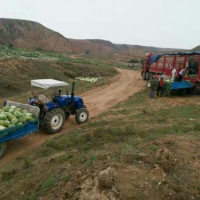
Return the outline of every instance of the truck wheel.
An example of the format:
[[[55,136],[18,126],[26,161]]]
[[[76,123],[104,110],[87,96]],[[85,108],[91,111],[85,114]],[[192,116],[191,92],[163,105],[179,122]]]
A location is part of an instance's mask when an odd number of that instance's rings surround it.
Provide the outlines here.
[[[143,80],[146,80],[146,73],[144,71],[142,74]]]
[[[195,87],[190,89],[190,94],[192,95],[196,95],[197,93],[197,87],[195,85]]]
[[[83,108],[78,110],[77,111],[75,115],[75,119],[78,124],[81,124],[87,122],[89,117],[89,113],[87,109]]]
[[[152,82],[148,82],[147,85],[148,88],[151,88],[152,84]]]
[[[152,86],[153,80],[153,74],[151,72],[149,76],[149,81],[147,85],[149,88]]]
[[[3,157],[6,151],[7,147],[7,143],[5,142],[6,143],[1,143],[0,146],[0,159]]]
[[[54,108],[56,109],[53,109],[47,112],[47,113],[44,118],[44,127],[47,132],[47,133],[52,134],[58,133],[63,127],[64,124],[65,114],[63,110],[59,108]]]
[[[179,92],[180,90],[180,95],[185,96],[186,94],[186,89],[180,89]]]

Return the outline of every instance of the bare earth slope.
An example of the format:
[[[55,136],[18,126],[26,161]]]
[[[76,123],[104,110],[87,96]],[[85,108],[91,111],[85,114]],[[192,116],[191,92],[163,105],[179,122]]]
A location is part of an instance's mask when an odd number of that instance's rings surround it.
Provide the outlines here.
[[[87,92],[82,95],[85,103],[90,113],[90,117],[96,116],[100,113],[107,110],[112,106],[119,102],[126,100],[130,96],[134,94],[143,89],[146,83],[141,79],[140,72],[132,71],[128,70],[116,69],[119,71],[119,75],[116,76],[113,81],[110,85],[99,88],[94,89]],[[65,124],[63,131],[58,134],[54,135],[47,135],[45,132],[41,131],[40,132],[18,140],[10,142],[8,146],[8,150],[6,155],[0,162],[0,166],[6,165],[8,162],[21,155],[29,152],[32,150],[36,149],[47,139],[61,135],[66,133],[78,127],[77,123],[75,122],[74,117],[71,117]]]
[[[77,53],[84,53],[87,51],[94,53],[116,53],[114,52],[123,53],[139,53],[144,54],[145,52],[176,51],[180,51],[180,49],[173,49],[150,47],[136,45],[114,44],[112,42],[98,39],[94,40],[80,40],[70,39],[66,38],[59,33],[49,29],[40,24],[36,22],[24,20],[10,19],[4,19],[0,18],[0,45],[9,45],[10,39],[14,39],[14,45],[15,47],[31,49],[41,49],[47,51],[60,52],[64,53],[68,52]]]

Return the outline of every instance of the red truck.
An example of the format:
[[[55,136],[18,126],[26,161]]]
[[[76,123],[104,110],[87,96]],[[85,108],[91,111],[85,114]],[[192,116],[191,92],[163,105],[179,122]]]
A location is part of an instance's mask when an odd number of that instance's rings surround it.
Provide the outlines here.
[[[172,73],[171,67],[175,68],[177,72],[177,77],[178,75],[181,70],[186,68],[186,74],[183,78],[183,81],[190,81],[190,83],[192,83],[194,87],[193,88],[192,93],[196,94],[196,93],[200,92],[200,52],[192,52],[190,53],[183,53],[163,54],[156,54],[148,53],[145,55],[145,59],[142,59],[142,69],[141,74],[144,80],[152,80],[154,75],[160,75],[164,74],[167,76],[171,76],[171,71]]]

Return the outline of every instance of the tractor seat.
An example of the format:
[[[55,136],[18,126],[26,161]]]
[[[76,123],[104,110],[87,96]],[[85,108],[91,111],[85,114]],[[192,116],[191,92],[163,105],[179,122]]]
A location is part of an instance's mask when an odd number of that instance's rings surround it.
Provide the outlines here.
[[[45,96],[41,94],[40,93],[38,100],[39,100],[39,104],[43,104],[44,105],[48,102],[49,102],[48,98]]]

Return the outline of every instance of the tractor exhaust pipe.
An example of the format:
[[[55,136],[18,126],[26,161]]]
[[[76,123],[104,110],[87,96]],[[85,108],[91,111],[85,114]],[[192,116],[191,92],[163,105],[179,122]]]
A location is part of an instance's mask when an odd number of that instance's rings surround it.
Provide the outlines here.
[[[71,106],[74,102],[74,91],[75,83],[73,81],[72,85],[71,98],[71,104],[70,102]]]

